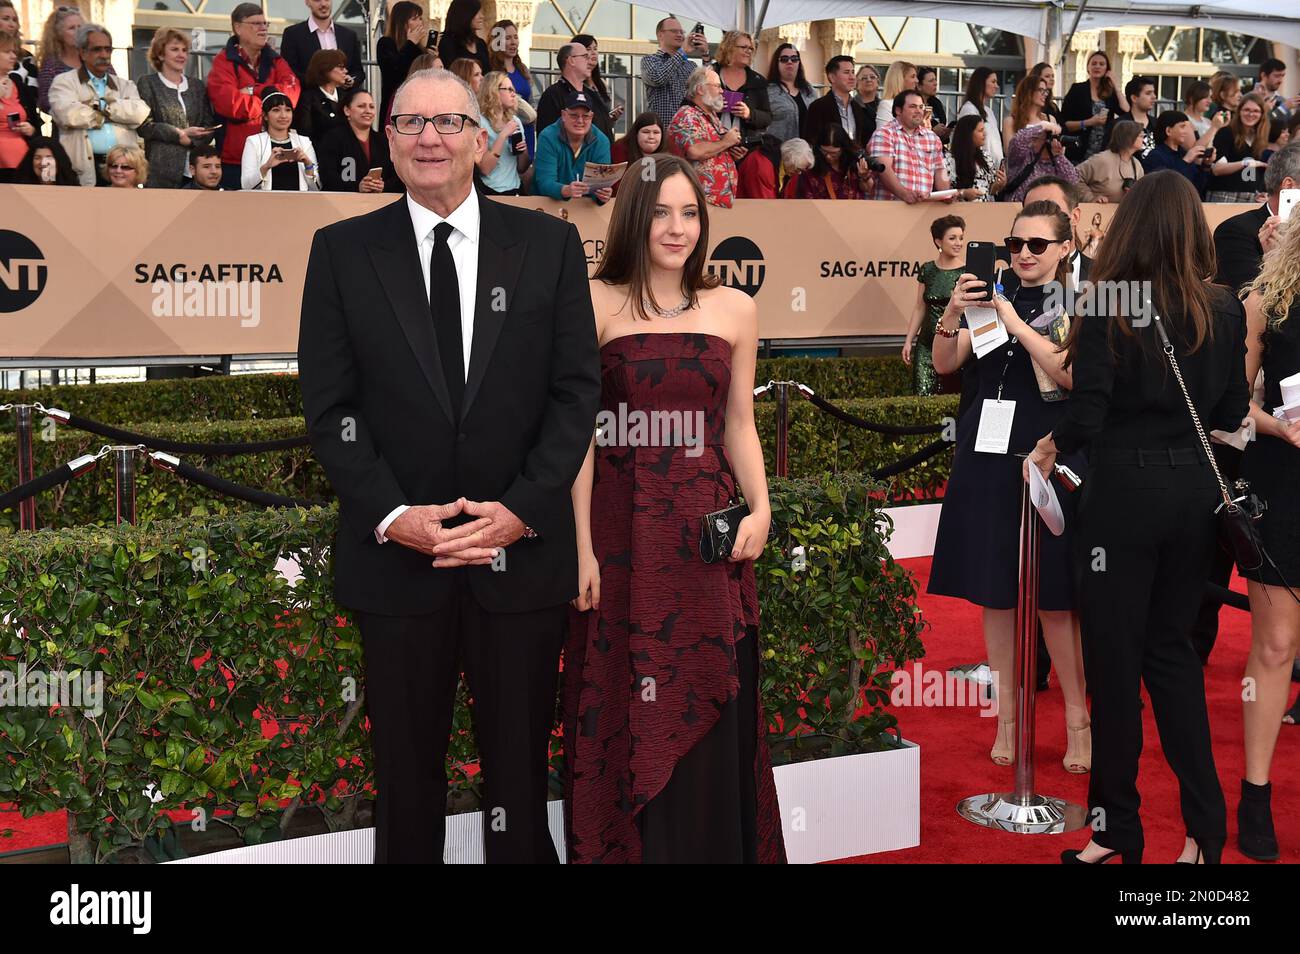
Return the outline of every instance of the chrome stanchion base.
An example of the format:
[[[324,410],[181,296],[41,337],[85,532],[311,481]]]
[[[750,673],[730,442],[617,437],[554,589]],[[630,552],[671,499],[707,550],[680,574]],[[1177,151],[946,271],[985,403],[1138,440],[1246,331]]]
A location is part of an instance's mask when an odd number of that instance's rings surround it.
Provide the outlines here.
[[[1086,807],[1057,798],[1035,794],[1019,800],[1013,793],[992,793],[967,797],[958,803],[957,810],[962,818],[983,827],[1023,834],[1057,834],[1082,829],[1087,823]]]

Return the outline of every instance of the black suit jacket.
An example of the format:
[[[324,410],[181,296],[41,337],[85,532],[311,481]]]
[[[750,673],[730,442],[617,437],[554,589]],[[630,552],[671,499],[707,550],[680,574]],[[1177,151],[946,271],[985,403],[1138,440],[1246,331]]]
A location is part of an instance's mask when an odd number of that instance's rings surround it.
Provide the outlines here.
[[[817,142],[824,126],[833,124],[842,125],[839,111],[832,92],[828,92],[809,105],[802,130],[802,136],[813,148],[816,155]],[[853,114],[856,130],[852,139],[857,148],[865,148],[875,130],[875,113],[871,113],[856,100],[851,98],[850,107]]]
[[[1224,220],[1214,231],[1214,240],[1218,264],[1216,281],[1236,292],[1259,275],[1263,251],[1258,239],[1258,231],[1270,215],[1266,206],[1259,207]]]
[[[336,598],[343,606],[392,616],[438,612],[454,594],[455,574],[464,573],[479,604],[494,612],[522,612],[561,604],[577,595],[577,562],[570,489],[592,439],[600,394],[598,346],[583,249],[576,228],[560,218],[495,202],[474,193],[482,211],[471,357],[460,420],[453,419],[405,196],[369,214],[334,223],[316,231],[307,268],[299,340],[300,387],[312,446],[340,501],[339,531],[333,551]],[[449,571],[431,567],[432,559],[391,541],[379,545],[373,531],[396,506],[453,502],[460,497],[500,502],[540,536],[507,546],[505,570],[484,565]]]
[[[358,192],[360,180],[372,167],[383,168],[384,192],[404,192],[404,186],[392,166],[386,135],[383,131],[372,131],[369,140],[370,153],[368,159],[365,151],[348,124],[330,131],[319,140],[313,140],[321,176],[323,191]]]
[[[317,34],[310,30],[308,22],[303,21],[286,27],[281,39],[280,53],[300,81],[304,81],[307,67],[313,55],[321,49]],[[354,87],[362,86],[365,79],[357,36],[351,29],[335,22],[334,28],[338,49],[347,56],[347,70],[354,80]]]

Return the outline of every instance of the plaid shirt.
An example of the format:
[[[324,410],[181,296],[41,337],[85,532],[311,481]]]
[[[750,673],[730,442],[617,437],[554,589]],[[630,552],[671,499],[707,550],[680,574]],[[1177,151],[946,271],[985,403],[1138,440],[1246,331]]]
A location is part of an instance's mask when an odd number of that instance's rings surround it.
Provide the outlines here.
[[[867,151],[869,155],[888,160],[894,173],[902,186],[922,195],[927,195],[934,190],[934,178],[944,170],[942,142],[931,130],[922,127],[909,136],[896,118],[879,129],[872,136]],[[873,198],[880,200],[893,200],[899,198],[878,179]]]
[[[660,50],[653,54],[642,57],[641,64],[642,79],[646,89],[646,107],[656,115],[665,129],[670,123],[685,98],[688,77],[701,65],[677,53],[670,53]]]
[[[726,208],[731,208],[737,189],[738,175],[736,164],[728,149],[712,157],[701,160],[690,160],[697,173],[708,204]],[[686,104],[677,111],[668,128],[668,133],[676,149],[685,157],[688,146],[698,143],[712,143],[720,141],[724,134],[720,121],[694,105]]]

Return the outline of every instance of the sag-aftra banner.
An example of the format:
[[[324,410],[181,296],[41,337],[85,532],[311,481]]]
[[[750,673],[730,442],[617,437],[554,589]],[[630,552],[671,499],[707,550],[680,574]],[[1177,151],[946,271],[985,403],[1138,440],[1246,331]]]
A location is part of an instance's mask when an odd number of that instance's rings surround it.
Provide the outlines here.
[[[4,186],[5,226],[0,229],[0,355],[11,358],[70,358],[295,353],[302,289],[312,236],[319,227],[404,198],[391,195],[92,189],[43,186]],[[967,239],[1002,242],[1019,205],[996,203],[917,203],[817,200],[741,200],[731,210],[709,209],[708,268],[726,283],[744,290],[757,300],[762,339],[829,338],[902,334],[916,299],[919,266],[936,255],[929,228],[935,218],[955,213],[965,219]],[[527,197],[496,199],[568,218],[580,230],[590,275],[601,258],[612,209],[584,199],[567,202]],[[1080,232],[1104,234],[1113,206],[1085,206]],[[1211,227],[1248,206],[1206,205]]]

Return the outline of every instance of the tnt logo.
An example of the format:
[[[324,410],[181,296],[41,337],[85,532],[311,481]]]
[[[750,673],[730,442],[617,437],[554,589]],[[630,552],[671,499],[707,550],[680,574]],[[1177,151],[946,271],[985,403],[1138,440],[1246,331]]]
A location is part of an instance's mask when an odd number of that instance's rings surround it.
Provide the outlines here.
[[[756,244],[748,238],[733,236],[722,241],[715,249],[707,265],[709,272],[718,276],[723,284],[742,290],[752,297],[761,289],[765,274],[765,264],[763,254]]]
[[[16,232],[0,229],[0,313],[13,313],[27,308],[37,300],[46,285],[48,269],[42,252],[29,238]]]

